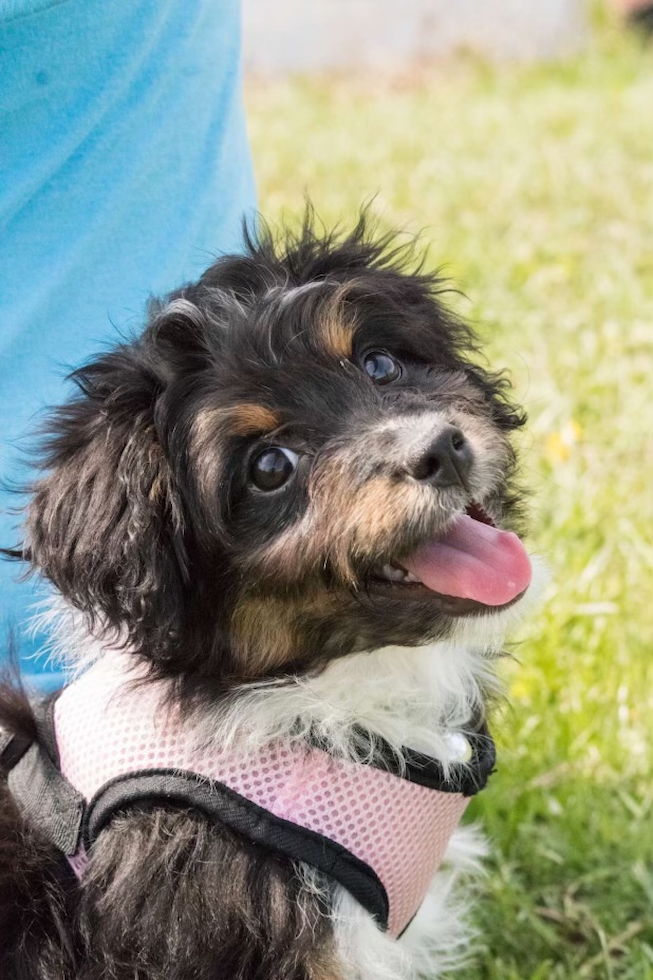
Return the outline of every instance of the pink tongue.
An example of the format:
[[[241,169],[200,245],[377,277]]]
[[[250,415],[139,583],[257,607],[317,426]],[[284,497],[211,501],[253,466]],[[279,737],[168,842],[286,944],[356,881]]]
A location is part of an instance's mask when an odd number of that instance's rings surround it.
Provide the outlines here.
[[[402,563],[404,567],[430,589],[444,595],[473,599],[486,605],[495,606],[506,604],[523,592],[530,584],[532,572],[528,556],[517,534],[500,530],[466,516],[460,517],[444,537],[424,546]]]

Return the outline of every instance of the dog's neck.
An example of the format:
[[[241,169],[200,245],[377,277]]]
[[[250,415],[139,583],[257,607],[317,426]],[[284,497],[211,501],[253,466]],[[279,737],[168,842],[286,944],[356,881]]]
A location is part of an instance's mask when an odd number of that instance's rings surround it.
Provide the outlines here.
[[[442,642],[415,648],[389,647],[340,659],[315,677],[297,677],[289,681],[249,685],[236,691],[228,703],[202,709],[195,716],[195,727],[202,741],[216,740],[225,745],[242,739],[253,747],[277,739],[299,741],[314,739],[335,755],[360,760],[368,755],[376,737],[400,757],[405,747],[419,750],[443,761],[452,761],[450,734],[470,729],[484,713],[487,698],[499,688],[493,669],[493,659],[482,652],[453,643]]]
[[[359,759],[368,755],[376,737],[400,757],[405,747],[423,752],[443,762],[452,761],[451,735],[471,729],[485,715],[488,699],[496,696],[501,688],[494,671],[506,630],[516,614],[510,611],[501,615],[462,622],[455,637],[419,647],[389,647],[343,657],[315,676],[298,676],[289,680],[254,683],[243,686],[217,702],[205,701],[193,713],[189,722],[196,738],[203,743],[232,744],[237,741],[253,748],[277,739],[299,742],[317,738],[326,749],[341,757]],[[108,652],[98,641],[89,636],[79,616],[58,604],[41,617],[40,628],[47,624],[56,645],[52,655],[81,670]]]
[[[526,596],[513,606],[491,615],[461,619],[452,637],[420,647],[389,647],[341,658],[315,677],[297,677],[290,681],[249,685],[235,692],[229,704],[205,708],[197,715],[198,731],[203,738],[230,741],[243,735],[255,745],[277,738],[301,740],[314,736],[335,754],[356,759],[369,748],[370,739],[363,740],[363,750],[357,734],[360,730],[383,739],[399,758],[406,747],[421,751],[445,763],[452,761],[451,736],[475,726],[486,715],[488,704],[503,692],[496,670],[506,636],[536,606],[548,576],[546,566],[533,556],[534,581]]]

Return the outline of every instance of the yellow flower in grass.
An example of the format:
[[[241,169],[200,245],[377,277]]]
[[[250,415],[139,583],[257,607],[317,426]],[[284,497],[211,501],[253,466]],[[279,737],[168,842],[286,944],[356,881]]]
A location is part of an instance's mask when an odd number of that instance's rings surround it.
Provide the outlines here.
[[[533,686],[527,677],[519,677],[514,680],[510,686],[510,697],[512,701],[527,702],[530,700],[533,690]]]
[[[560,430],[550,433],[547,437],[545,445],[545,455],[549,462],[553,465],[566,462],[570,457],[574,446],[580,440],[582,432],[580,427],[576,421],[571,418]]]

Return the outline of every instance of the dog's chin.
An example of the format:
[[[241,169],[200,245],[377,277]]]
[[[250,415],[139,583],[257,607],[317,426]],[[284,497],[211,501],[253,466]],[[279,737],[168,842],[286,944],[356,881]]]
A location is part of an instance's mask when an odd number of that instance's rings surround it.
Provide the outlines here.
[[[419,604],[420,610],[431,610],[434,616],[455,619],[499,614],[511,608],[521,601],[526,594],[527,589],[523,590],[507,602],[496,605],[487,604],[473,598],[452,596],[434,592],[420,582],[402,583],[385,580],[381,578],[369,577],[365,586],[367,595],[386,602],[401,603],[403,607]]]

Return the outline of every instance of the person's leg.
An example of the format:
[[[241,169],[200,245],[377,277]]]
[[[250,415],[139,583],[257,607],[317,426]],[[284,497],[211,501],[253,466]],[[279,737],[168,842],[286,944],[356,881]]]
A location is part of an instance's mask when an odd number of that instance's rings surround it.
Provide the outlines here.
[[[0,165],[0,223],[3,227],[0,277],[0,482],[19,484],[31,475],[20,459],[35,447],[34,428],[46,407],[64,401],[63,375],[117,335],[140,323],[149,294],[161,294],[200,272],[215,253],[238,248],[242,216],[255,207],[255,193],[241,97],[239,0],[72,0],[58,5],[35,0],[15,0],[0,12],[0,45],[3,50],[3,84],[0,93],[0,128],[3,150]],[[4,628],[14,624],[25,669],[51,685],[41,661],[28,659],[44,646],[44,635],[29,640],[25,628],[45,590],[42,583],[16,584],[21,564],[0,563],[0,662],[4,655]],[[0,548],[21,543],[16,496],[4,488],[0,492]]]

